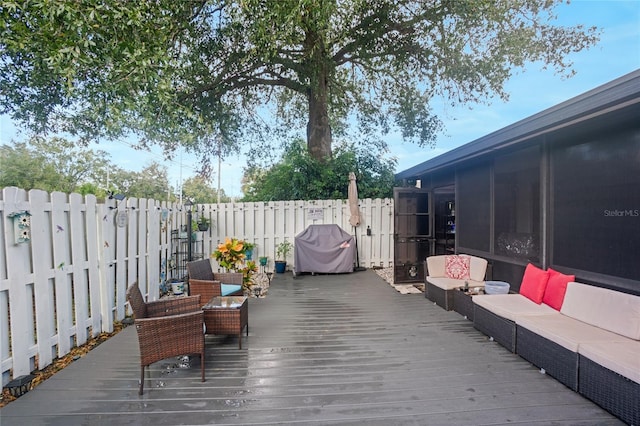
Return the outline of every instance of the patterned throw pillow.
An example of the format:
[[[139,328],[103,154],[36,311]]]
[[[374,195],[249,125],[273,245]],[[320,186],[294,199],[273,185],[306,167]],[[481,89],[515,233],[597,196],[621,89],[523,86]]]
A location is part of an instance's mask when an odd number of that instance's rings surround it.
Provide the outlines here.
[[[470,277],[469,271],[470,267],[470,257],[463,255],[445,255],[445,273],[446,277],[454,279],[469,279]]]

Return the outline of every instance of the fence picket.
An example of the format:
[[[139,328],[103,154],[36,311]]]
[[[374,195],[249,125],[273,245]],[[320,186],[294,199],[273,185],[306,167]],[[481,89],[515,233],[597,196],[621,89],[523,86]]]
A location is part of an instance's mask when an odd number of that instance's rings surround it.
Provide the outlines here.
[[[7,216],[11,214],[22,211],[29,211],[26,202],[26,192],[17,188],[4,188],[4,204],[5,214],[3,214],[5,246],[5,252],[8,260],[6,263],[7,275],[9,286],[7,299],[9,304],[8,309],[9,316],[5,319],[9,325],[10,353],[15,354],[22,354],[20,358],[13,356],[10,365],[16,375],[28,374],[31,370],[32,365],[30,360],[33,355],[33,312],[31,300],[28,296],[27,286],[30,285],[31,279],[30,257],[29,248],[26,243],[16,244],[15,240],[13,223],[14,219]],[[3,370],[3,381],[5,375]]]
[[[88,311],[90,316],[89,321],[89,325],[91,328],[91,336],[95,337],[102,331],[100,293],[101,295],[101,279],[100,270],[104,270],[104,263],[99,263],[102,244],[98,237],[99,227],[101,222],[101,218],[95,195],[86,195],[85,200],[86,237],[88,289],[90,306]]]
[[[31,190],[29,194],[31,217],[31,243],[33,247],[38,247],[37,253],[33,254],[33,276],[35,305],[37,345],[38,361],[39,365],[49,365],[54,357],[55,338],[55,318],[53,302],[53,259],[51,239],[52,232],[51,207],[48,193],[40,190]]]

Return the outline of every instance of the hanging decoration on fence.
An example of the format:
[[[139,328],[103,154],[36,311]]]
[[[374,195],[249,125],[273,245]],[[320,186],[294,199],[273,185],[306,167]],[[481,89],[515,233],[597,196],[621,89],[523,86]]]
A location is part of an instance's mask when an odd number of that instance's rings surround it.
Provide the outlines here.
[[[14,244],[29,243],[31,239],[31,216],[30,212],[26,211],[21,211],[19,212],[13,212],[7,216],[13,220],[14,236]]]
[[[126,211],[120,211],[115,215],[114,219],[117,227],[122,228],[126,227],[128,222],[128,215]]]

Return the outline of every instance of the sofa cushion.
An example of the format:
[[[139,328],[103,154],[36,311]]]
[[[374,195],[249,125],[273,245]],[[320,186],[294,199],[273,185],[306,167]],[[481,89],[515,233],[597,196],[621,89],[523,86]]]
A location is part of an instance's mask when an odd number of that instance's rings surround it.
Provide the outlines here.
[[[462,255],[469,259],[469,278],[471,281],[475,281],[479,283],[483,283],[485,278],[488,263],[486,259],[469,255]],[[436,255],[434,256],[430,256],[426,258],[427,274],[428,277],[446,277],[445,269],[445,258],[449,255]],[[459,285],[463,285],[463,282]]]
[[[499,316],[512,321],[516,321],[516,318],[521,315],[560,315],[556,310],[544,304],[537,304],[520,294],[496,294],[494,295],[477,295],[472,297],[473,303],[477,304]]]
[[[548,269],[549,277],[542,301],[544,303],[559,311],[561,308],[565,295],[567,283],[575,281],[575,275],[566,275],[550,268]]]
[[[602,366],[640,384],[640,345],[640,341],[627,340],[623,342],[608,342],[586,343],[580,344],[578,351],[581,355]]]
[[[469,270],[470,279],[477,282],[484,282],[488,263],[486,259],[474,256],[469,256],[470,260],[470,272]]]
[[[437,255],[435,256],[431,256],[427,257],[426,262],[427,262],[428,276],[433,277],[445,277],[445,257],[447,256],[441,255]]]
[[[469,272],[470,268],[470,260],[469,256],[461,255],[445,255],[445,276],[448,278],[465,280],[470,278]]]
[[[226,284],[222,283],[221,286],[221,295],[224,296],[228,296],[240,291],[241,291],[242,287],[241,285],[231,284]]]
[[[616,291],[575,282],[569,282],[567,288],[560,313],[589,324],[636,340],[640,340],[640,297]]]
[[[582,343],[589,342],[605,342],[624,341],[625,338],[614,333],[587,324],[569,317],[560,314],[558,315],[524,315],[517,317],[516,324],[573,352],[578,352],[579,347]]]
[[[441,277],[434,277],[428,276],[426,279],[428,283],[429,283],[444,290],[451,290],[462,287],[464,285],[464,281],[451,278]],[[482,281],[467,280],[470,288],[477,287],[484,287],[485,283]]]
[[[519,293],[538,304],[542,303],[545,290],[548,282],[549,272],[541,269],[530,263],[529,263],[525,270]]]

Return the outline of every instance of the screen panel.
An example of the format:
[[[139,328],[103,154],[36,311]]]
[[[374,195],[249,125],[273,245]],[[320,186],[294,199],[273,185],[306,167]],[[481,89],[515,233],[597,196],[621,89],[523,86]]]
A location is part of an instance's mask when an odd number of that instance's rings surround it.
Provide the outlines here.
[[[535,263],[539,263],[540,219],[540,146],[531,147],[496,157],[494,164],[494,252],[504,256],[527,260]]]
[[[552,152],[552,231],[553,235],[552,264],[608,275],[636,280],[640,279],[640,135],[637,130],[602,137],[577,145],[560,147]]]
[[[462,248],[474,249],[489,252],[490,248],[490,211],[491,199],[490,176],[490,168],[486,163],[475,167],[458,171],[458,193],[456,209],[456,230],[458,241],[458,245]]]

